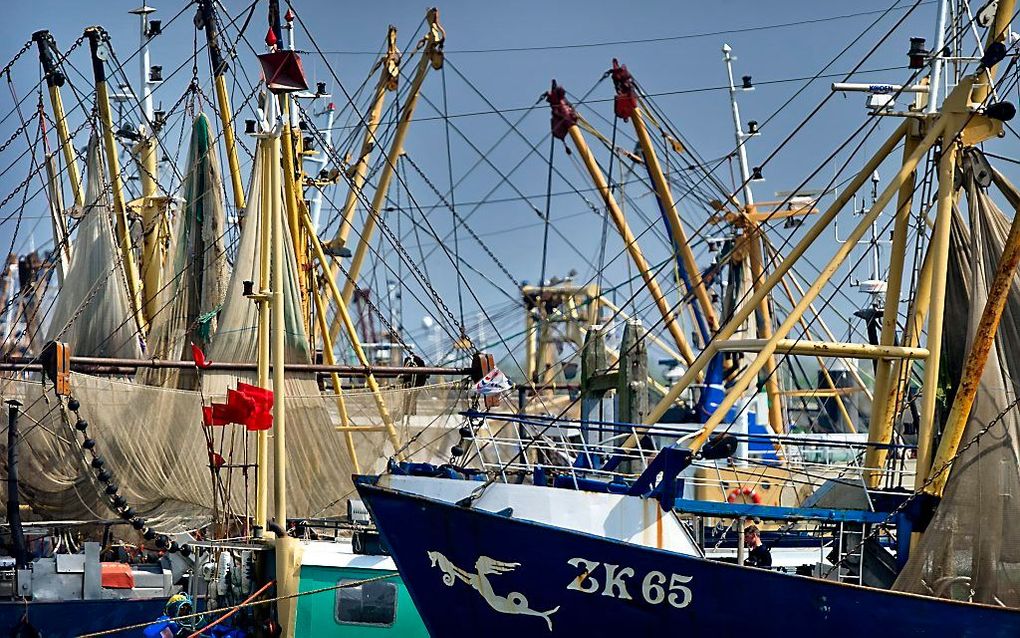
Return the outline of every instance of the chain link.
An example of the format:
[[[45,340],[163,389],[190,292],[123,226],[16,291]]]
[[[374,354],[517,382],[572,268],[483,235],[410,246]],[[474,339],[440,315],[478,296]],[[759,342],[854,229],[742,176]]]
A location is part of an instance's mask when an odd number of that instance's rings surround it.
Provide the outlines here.
[[[376,221],[380,228],[387,234],[395,248],[401,255],[409,267],[418,277],[426,291],[433,299],[451,321],[454,326],[460,330],[460,336],[469,347],[474,345],[467,333],[465,328],[432,285],[429,278],[418,267],[411,256],[402,245],[399,238],[385,222],[381,214],[376,214]],[[326,144],[322,134],[313,127],[311,131],[318,139],[324,151],[328,153],[335,164],[339,166],[344,165],[336,155],[335,150]],[[351,279],[348,271],[341,264],[340,268],[347,279]],[[306,111],[298,105],[299,112],[308,120]],[[362,290],[355,281],[354,287],[358,292]],[[386,323],[385,318],[379,317]]]
[[[514,283],[516,287],[521,288],[522,284],[514,277],[504,265],[491,251],[488,247],[459,214],[455,210],[453,206],[444,196],[417,164],[413,161],[409,155],[405,152],[403,157],[412,167],[440,200],[450,211],[460,224],[478,244],[489,257],[506,276]]]
[[[245,99],[241,101],[241,105],[231,116],[230,121],[235,123],[237,117],[241,112],[245,105],[251,102],[259,92],[263,86],[257,82],[253,89]],[[205,101],[216,116],[222,121],[221,113],[218,108],[216,100],[211,99],[209,95],[204,92],[201,86],[196,86],[196,91]],[[238,143],[234,145],[244,150],[250,159],[254,161],[254,154],[243,144]]]
[[[372,301],[369,295],[362,294],[360,298],[365,302],[368,307],[370,312],[374,313],[387,330],[391,337],[395,339],[405,352],[413,357],[417,354],[415,351],[402,337],[400,333]],[[344,275],[349,278],[349,273],[338,260],[337,265]],[[362,292],[361,288],[355,285],[355,291]],[[322,277],[320,277],[320,286],[322,283]],[[329,265],[324,264],[324,267]]]
[[[0,153],[6,150],[13,141],[26,130],[29,124],[31,124],[38,116],[39,112],[38,110],[30,116],[11,136],[11,137],[0,146]]]
[[[66,60],[69,55],[84,43],[86,36],[82,33],[65,52],[57,57],[55,61],[55,66],[60,66]]]
[[[385,222],[380,213],[377,218],[378,226],[386,232],[395,248],[404,258],[408,266],[417,275],[429,294],[440,307],[451,321],[453,325],[459,328],[460,335],[467,347],[473,347],[473,342],[467,334],[465,327],[456,317],[452,311],[443,300],[439,293],[432,285],[428,276],[422,272],[404,247],[399,238]]]
[[[45,163],[41,163],[38,168],[29,172],[26,178],[11,191],[0,203],[0,210],[19,192],[30,183],[33,178],[45,167]],[[92,116],[84,120],[82,124],[74,131],[69,134],[68,139],[70,140],[92,122]]]
[[[0,71],[0,75],[8,75],[9,80],[9,73],[14,64],[32,47],[33,41],[29,39],[22,47],[4,67]]]

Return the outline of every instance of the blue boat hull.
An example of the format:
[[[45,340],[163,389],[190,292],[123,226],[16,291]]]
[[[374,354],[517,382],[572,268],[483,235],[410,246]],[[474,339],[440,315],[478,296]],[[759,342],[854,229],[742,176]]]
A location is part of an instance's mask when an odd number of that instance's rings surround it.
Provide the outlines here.
[[[26,614],[29,623],[42,634],[42,638],[65,638],[153,621],[161,615],[166,602],[166,598],[146,598],[142,599],[109,600],[33,601],[28,602],[0,601],[0,636],[10,636]],[[115,637],[142,636],[142,629],[135,629],[109,635]]]
[[[1020,611],[941,600],[866,588],[711,561],[512,518],[362,483],[358,487],[432,636],[635,636],[706,630],[722,636],[814,636],[858,638],[878,630],[893,636],[979,636],[983,638],[1020,637]]]

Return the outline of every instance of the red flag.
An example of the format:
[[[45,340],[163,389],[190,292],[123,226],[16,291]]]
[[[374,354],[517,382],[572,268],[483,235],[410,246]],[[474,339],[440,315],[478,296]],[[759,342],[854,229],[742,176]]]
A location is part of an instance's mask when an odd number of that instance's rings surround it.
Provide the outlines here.
[[[237,387],[239,393],[243,394],[251,403],[252,408],[248,418],[244,422],[248,430],[255,431],[271,429],[273,420],[272,411],[274,403],[274,396],[271,390],[240,382]]]
[[[214,410],[215,404],[208,406],[203,406],[202,410],[203,412],[203,421],[206,426],[222,426],[230,422],[223,419],[221,414]]]
[[[237,389],[228,389],[226,404],[213,403],[210,407],[203,407],[203,419],[206,426],[223,425],[230,423],[244,424],[248,430],[256,431],[270,429],[273,421],[272,411],[274,400],[272,391],[240,382]]]
[[[245,423],[246,427],[249,431],[254,431],[267,430],[271,428],[273,423],[273,416],[271,411],[259,410],[252,414],[248,421]]]
[[[196,367],[200,369],[206,369],[210,366],[212,362],[207,360],[201,348],[193,342],[191,345],[193,357]]]
[[[236,423],[245,423],[249,416],[256,408],[256,402],[244,393],[233,389],[228,389],[227,394],[227,401],[226,405],[230,415],[231,422]]]
[[[219,422],[224,425],[234,422],[231,417],[231,413],[228,406],[224,404],[213,403],[211,406],[212,421],[215,423]]]
[[[273,406],[273,394],[272,390],[267,389],[241,382],[237,384],[237,390],[252,400],[263,409],[268,410],[272,410]]]

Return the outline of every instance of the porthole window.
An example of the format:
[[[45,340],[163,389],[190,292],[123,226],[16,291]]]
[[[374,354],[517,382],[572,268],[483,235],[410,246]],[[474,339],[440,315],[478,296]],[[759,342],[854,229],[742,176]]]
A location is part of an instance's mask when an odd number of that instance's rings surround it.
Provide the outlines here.
[[[355,586],[341,588],[337,590],[335,615],[337,623],[344,624],[382,626],[393,626],[396,612],[397,586],[392,582],[370,582]],[[359,582],[352,579],[345,579],[338,582],[340,584]]]

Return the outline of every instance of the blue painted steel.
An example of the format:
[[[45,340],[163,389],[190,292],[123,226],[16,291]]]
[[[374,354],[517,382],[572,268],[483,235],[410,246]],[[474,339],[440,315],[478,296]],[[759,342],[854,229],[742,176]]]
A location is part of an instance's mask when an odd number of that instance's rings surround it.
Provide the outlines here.
[[[27,620],[46,638],[76,636],[81,634],[104,631],[154,621],[162,614],[166,601],[166,597],[137,599],[107,600],[29,601],[0,601],[0,635],[9,636],[27,614]],[[134,630],[109,634],[114,637],[141,636],[141,630]]]
[[[671,508],[678,495],[683,493],[683,480],[678,478],[679,474],[692,464],[693,456],[692,451],[672,446],[667,446],[658,453],[634,482],[627,494],[634,496],[645,496],[657,499],[664,510]]]
[[[603,481],[595,479],[579,477],[572,475],[561,474],[556,476],[553,481],[553,487],[564,489],[572,489],[606,493],[626,494],[632,487],[621,479],[614,479],[610,481]]]
[[[696,416],[702,424],[710,418],[725,397],[725,388],[723,384],[723,370],[724,354],[717,354],[710,361],[705,372],[704,384],[695,411]],[[727,418],[726,422],[731,421]]]
[[[690,276],[686,269],[680,256],[677,238],[674,236],[672,226],[669,221],[665,204],[656,191],[656,199],[660,212],[660,216],[665,225],[667,235],[673,248],[674,260],[677,271],[683,283],[686,292],[684,300],[690,302],[703,343],[708,343],[712,337],[708,324],[702,309],[696,300],[690,301],[693,296]],[[649,180],[654,183],[650,166],[646,163]]]
[[[639,636],[690,634],[705,630],[721,636],[824,636],[828,638],[857,638],[877,632],[897,636],[1012,638],[1020,635],[1020,611],[895,593],[706,560],[501,516],[373,486],[361,481],[357,487],[391,549],[399,570],[432,636],[485,636],[491,638],[530,636]]]
[[[890,513],[843,509],[787,507],[752,504],[720,502],[678,498],[675,502],[675,509],[680,512],[722,518],[757,518],[769,520],[811,520],[831,522],[844,522],[874,524],[890,522]]]

